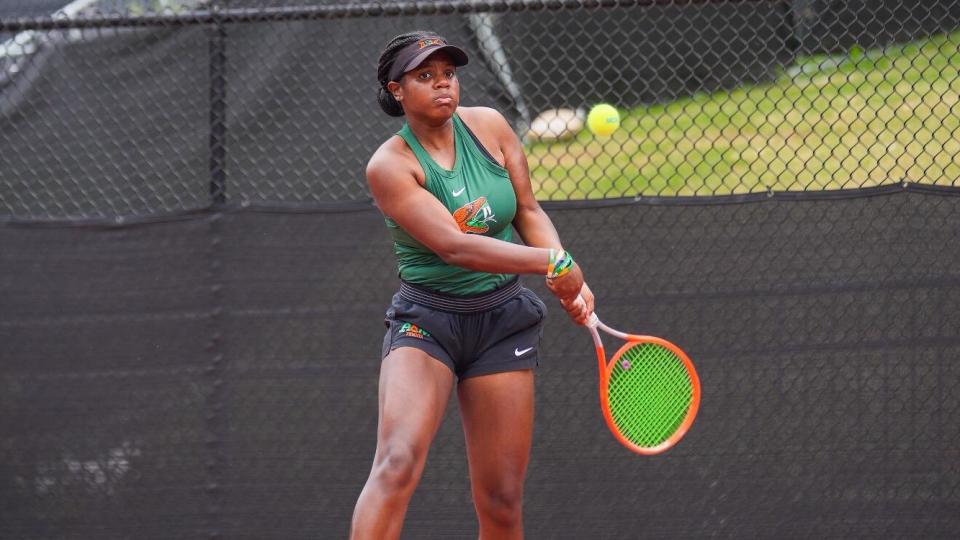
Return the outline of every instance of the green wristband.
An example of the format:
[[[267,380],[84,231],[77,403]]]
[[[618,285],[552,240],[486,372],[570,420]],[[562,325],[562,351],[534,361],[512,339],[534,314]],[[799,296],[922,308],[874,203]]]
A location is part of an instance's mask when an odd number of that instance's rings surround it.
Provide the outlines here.
[[[559,277],[567,273],[572,269],[574,262],[573,257],[566,250],[560,250],[556,253],[551,249],[551,259],[548,265],[547,278],[551,279]]]

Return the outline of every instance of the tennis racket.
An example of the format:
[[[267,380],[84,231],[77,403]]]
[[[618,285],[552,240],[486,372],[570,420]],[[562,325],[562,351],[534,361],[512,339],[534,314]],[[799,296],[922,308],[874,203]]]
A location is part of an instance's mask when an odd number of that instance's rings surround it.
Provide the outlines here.
[[[599,386],[602,412],[609,429],[620,443],[638,454],[651,455],[663,452],[675,445],[685,434],[694,421],[700,402],[700,382],[694,366],[686,354],[676,345],[658,337],[627,334],[608,327],[593,312],[587,323],[595,345],[599,366],[600,377]],[[598,329],[625,342],[608,362]]]

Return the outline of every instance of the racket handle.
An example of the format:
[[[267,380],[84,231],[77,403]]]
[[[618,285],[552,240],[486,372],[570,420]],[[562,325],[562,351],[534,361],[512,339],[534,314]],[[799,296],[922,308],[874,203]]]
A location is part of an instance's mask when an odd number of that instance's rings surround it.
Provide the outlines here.
[[[595,313],[591,313],[585,325],[589,328],[596,328],[600,325],[600,321]]]
[[[589,328],[596,328],[600,323],[599,319],[595,313],[591,312],[591,313],[585,325]],[[578,296],[575,302],[578,307],[585,307],[586,303],[582,296]]]

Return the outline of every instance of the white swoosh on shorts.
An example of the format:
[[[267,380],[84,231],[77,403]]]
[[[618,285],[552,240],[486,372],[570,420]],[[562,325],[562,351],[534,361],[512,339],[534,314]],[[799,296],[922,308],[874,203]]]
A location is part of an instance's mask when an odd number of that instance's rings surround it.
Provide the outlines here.
[[[452,191],[452,195],[454,196],[458,196],[464,192],[465,188],[466,187],[462,187],[460,190],[456,191]]]
[[[516,357],[519,357],[532,350],[533,348],[534,347],[530,347],[522,350],[516,347],[514,353]]]

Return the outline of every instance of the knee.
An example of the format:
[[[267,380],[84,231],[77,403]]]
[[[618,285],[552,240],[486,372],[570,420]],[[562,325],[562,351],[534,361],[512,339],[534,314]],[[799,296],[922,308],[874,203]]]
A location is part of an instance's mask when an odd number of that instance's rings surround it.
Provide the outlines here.
[[[372,475],[377,483],[384,489],[393,493],[412,492],[418,480],[418,474],[421,459],[417,452],[411,448],[403,445],[390,445],[378,456],[374,464]]]
[[[484,518],[500,525],[509,527],[520,523],[522,519],[522,509],[523,487],[521,482],[506,482],[482,489],[475,496],[477,497],[476,504],[478,512]]]

